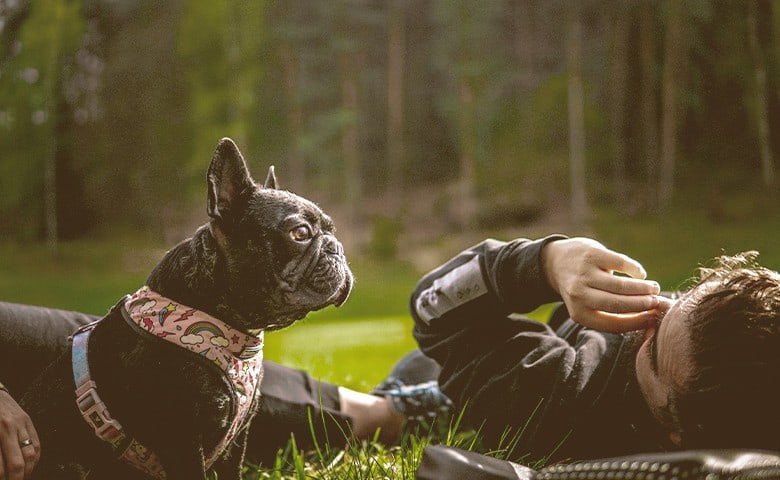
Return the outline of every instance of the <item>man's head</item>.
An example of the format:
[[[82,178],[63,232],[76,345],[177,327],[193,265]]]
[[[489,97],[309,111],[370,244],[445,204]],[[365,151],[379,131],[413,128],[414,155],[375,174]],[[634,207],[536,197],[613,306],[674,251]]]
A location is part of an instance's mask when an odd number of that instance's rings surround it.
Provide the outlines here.
[[[716,267],[701,270],[699,282],[677,302],[666,304],[666,312],[655,328],[649,329],[636,357],[636,376],[643,394],[653,413],[669,432],[672,442],[686,448],[764,448],[780,450],[780,320],[780,274],[757,265],[754,260],[756,253],[749,253],[734,257],[721,257]]]

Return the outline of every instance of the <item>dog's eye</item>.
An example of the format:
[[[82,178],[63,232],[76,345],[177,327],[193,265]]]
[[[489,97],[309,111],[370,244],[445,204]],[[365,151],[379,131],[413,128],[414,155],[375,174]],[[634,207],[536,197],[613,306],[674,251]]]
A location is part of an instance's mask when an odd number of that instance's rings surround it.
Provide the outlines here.
[[[311,239],[312,235],[311,231],[309,227],[305,225],[299,225],[291,230],[290,233],[291,238],[296,241],[301,242]]]

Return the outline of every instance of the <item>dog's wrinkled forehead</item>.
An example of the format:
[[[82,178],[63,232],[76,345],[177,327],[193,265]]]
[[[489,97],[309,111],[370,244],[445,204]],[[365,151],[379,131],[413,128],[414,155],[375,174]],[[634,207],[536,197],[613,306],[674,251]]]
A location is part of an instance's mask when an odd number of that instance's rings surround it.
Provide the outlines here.
[[[322,230],[329,233],[333,233],[335,229],[331,218],[327,215],[313,202],[288,191],[258,188],[249,203],[248,208],[251,212],[256,214],[255,218],[264,225],[271,227],[280,225],[290,218],[295,218],[317,226]]]

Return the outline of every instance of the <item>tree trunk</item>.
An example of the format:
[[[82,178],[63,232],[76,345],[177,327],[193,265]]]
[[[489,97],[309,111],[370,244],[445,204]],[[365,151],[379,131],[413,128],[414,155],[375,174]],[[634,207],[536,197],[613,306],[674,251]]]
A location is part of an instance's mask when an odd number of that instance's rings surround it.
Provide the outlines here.
[[[400,214],[403,207],[404,193],[403,185],[404,159],[405,154],[403,128],[404,122],[404,99],[405,49],[405,20],[406,4],[405,0],[391,0],[388,7],[388,45],[387,124],[387,156],[388,174],[385,205],[388,217],[395,218]]]
[[[756,14],[757,4],[756,0],[749,0],[748,5],[748,16],[747,14],[749,48],[754,70],[754,85],[752,89],[754,93],[755,111],[761,166],[762,178],[765,187],[771,192],[775,181],[774,162],[772,156],[770,133],[769,127],[767,90],[766,81],[766,67],[757,32],[757,21]]]
[[[780,76],[780,2],[775,1],[770,3],[772,22],[772,29],[773,45],[774,49],[773,53],[774,57],[773,56],[774,71],[776,72],[775,77]],[[780,80],[776,80],[774,84],[776,100],[780,102]]]
[[[682,66],[686,51],[683,31],[685,10],[683,1],[672,1],[667,4],[668,12],[665,42],[665,52],[663,78],[662,148],[660,180],[658,195],[660,211],[668,210],[672,199],[674,187],[674,175],[676,159],[677,133],[678,93]]]
[[[290,141],[290,152],[287,158],[287,170],[284,177],[289,179],[290,184],[289,189],[295,192],[306,192],[306,182],[305,159],[298,145],[299,139],[304,135],[303,112],[301,102],[299,98],[298,69],[296,58],[291,45],[286,41],[281,44],[279,52],[282,64],[285,94],[287,101],[287,113],[286,117],[287,129]]]
[[[47,149],[44,172],[44,193],[46,243],[49,250],[52,254],[56,253],[58,249],[58,226],[57,203],[57,196],[56,187],[57,183],[56,170],[56,139],[52,138],[48,140],[50,144]],[[49,110],[49,115],[53,115],[54,109]]]
[[[656,196],[657,183],[658,145],[656,94],[656,49],[655,45],[653,9],[654,2],[647,0],[642,0],[640,4],[640,51],[641,73],[641,103],[640,108],[643,151],[645,162],[645,176],[644,187],[640,190],[642,199],[648,203],[645,207],[651,211],[655,210],[654,200]]]
[[[477,210],[477,204],[475,188],[475,161],[477,146],[477,138],[474,121],[475,115],[475,102],[473,89],[466,79],[461,77],[458,92],[459,105],[460,147],[459,175],[455,203],[458,207],[455,213],[455,218],[458,228],[462,230],[473,228]]]
[[[46,142],[44,172],[44,210],[46,243],[51,254],[56,254],[58,250],[57,182],[57,135],[56,128],[58,111],[57,106],[57,87],[61,81],[60,76],[60,46],[62,42],[62,31],[63,5],[57,1],[56,7],[56,26],[52,30],[52,34],[50,46],[51,50],[44,83],[47,100],[45,105],[46,115],[43,127],[48,131],[44,136]]]
[[[532,1],[526,0],[516,0],[509,3],[513,7],[512,14],[514,21],[514,28],[515,32],[513,46],[514,55],[518,63],[517,68],[518,86],[521,90],[525,90],[534,88],[536,81],[536,74],[535,70],[537,53],[539,46],[535,38],[536,34],[536,26],[534,20],[534,6]]]
[[[581,22],[578,1],[576,7],[572,6],[571,17],[569,21],[566,43],[566,52],[568,75],[568,112],[569,134],[569,147],[572,221],[575,226],[581,228],[588,223],[589,209],[586,196],[585,159],[585,133],[583,85],[581,71],[582,55]]]
[[[225,42],[227,46],[225,50],[225,58],[228,66],[235,74],[230,77],[231,100],[229,122],[232,138],[240,145],[247,145],[246,125],[245,120],[248,106],[244,100],[247,96],[245,81],[246,74],[242,66],[242,56],[245,45],[242,36],[241,16],[243,12],[234,7],[228,10],[229,19]]]
[[[344,158],[345,169],[344,174],[344,186],[345,200],[349,208],[348,213],[350,225],[355,225],[359,219],[360,205],[360,200],[362,196],[362,188],[359,139],[358,131],[359,113],[357,81],[360,61],[358,55],[353,53],[345,53],[340,57],[341,75],[341,98],[342,108],[348,115],[350,119],[343,129],[341,136],[341,145]]]
[[[627,144],[625,128],[628,85],[628,50],[630,27],[630,13],[627,7],[621,1],[613,2],[612,8],[613,14],[611,44],[610,79],[610,132],[612,152],[613,184],[613,200],[618,209],[625,211],[628,204],[628,193],[626,173],[626,160]]]

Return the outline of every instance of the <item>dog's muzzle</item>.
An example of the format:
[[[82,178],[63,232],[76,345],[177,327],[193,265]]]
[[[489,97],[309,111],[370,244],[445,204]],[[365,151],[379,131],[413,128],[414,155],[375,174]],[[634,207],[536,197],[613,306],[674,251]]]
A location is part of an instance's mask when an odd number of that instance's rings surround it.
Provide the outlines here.
[[[320,234],[313,239],[311,243],[298,262],[292,266],[288,267],[282,275],[283,289],[289,293],[304,294],[303,290],[308,291],[307,298],[313,304],[324,304],[317,308],[330,304],[340,306],[345,302],[351,291],[354,282],[352,273],[348,266],[342,245],[333,235],[325,234]]]

